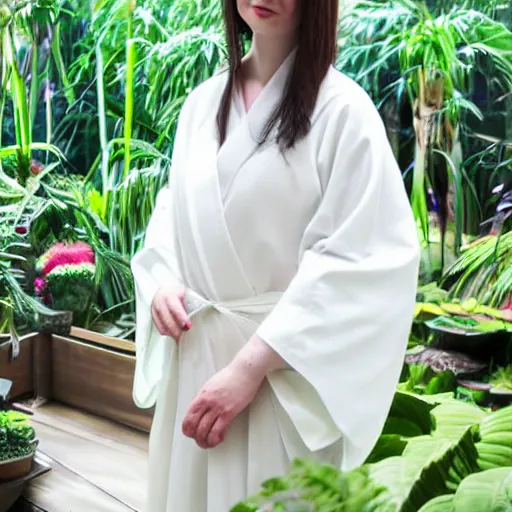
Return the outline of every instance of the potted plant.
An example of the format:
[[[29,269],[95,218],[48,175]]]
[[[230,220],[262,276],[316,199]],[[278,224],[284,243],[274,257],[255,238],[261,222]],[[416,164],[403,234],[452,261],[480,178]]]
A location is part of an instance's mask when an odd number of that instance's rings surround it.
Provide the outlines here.
[[[20,412],[11,410],[0,411],[0,481],[13,480],[27,475],[31,470],[38,442],[35,438],[35,432],[32,426],[28,424],[26,415]]]
[[[0,482],[11,481],[25,476],[29,474],[32,468],[38,442],[35,437],[35,432],[33,427],[27,423],[28,416],[21,411],[11,406],[8,401],[8,396],[12,386],[12,382],[5,379],[0,379]]]
[[[494,404],[500,406],[506,406],[512,403],[512,364],[507,366],[498,368],[491,376],[490,381],[491,386],[490,393]]]

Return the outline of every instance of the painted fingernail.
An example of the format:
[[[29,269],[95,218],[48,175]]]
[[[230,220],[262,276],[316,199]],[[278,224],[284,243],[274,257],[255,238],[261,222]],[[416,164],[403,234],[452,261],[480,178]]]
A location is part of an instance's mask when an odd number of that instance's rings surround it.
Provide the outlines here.
[[[187,331],[191,329],[191,322],[187,320],[187,321],[184,322],[182,328]]]

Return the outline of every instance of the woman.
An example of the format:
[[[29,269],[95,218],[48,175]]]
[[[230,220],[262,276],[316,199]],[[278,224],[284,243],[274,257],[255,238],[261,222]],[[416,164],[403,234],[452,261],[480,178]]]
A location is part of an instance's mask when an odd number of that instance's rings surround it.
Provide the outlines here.
[[[419,254],[415,227],[404,187],[380,118],[369,97],[356,84],[331,67],[335,54],[337,0],[224,0],[230,69],[201,84],[185,101],[178,124],[170,185],[160,192],[143,249],[132,261],[137,288],[137,365],[133,398],[140,407],[156,406],[150,444],[149,512],[224,512],[251,493],[257,492],[262,481],[285,472],[294,457],[313,457],[348,469],[360,465],[371,451],[386,418],[401,369],[414,307]],[[241,33],[250,29],[253,46],[242,60]]]

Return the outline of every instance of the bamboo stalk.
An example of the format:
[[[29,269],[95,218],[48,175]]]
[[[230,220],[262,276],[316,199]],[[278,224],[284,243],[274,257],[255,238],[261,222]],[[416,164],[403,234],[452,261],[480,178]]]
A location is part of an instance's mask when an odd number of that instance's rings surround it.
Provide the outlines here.
[[[125,143],[125,161],[123,177],[127,176],[129,172],[131,164],[131,142],[133,126],[133,113],[134,107],[133,103],[134,93],[134,72],[136,56],[136,51],[135,42],[133,38],[133,15],[135,8],[136,0],[127,0],[127,28],[126,51],[126,82],[125,105],[124,137]]]

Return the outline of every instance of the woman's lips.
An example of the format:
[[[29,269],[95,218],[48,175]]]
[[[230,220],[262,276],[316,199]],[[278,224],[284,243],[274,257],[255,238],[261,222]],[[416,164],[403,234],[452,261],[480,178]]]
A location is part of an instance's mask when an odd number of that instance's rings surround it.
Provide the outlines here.
[[[253,9],[258,16],[263,18],[267,18],[272,16],[276,14],[272,11],[264,7],[260,6],[253,6]]]

